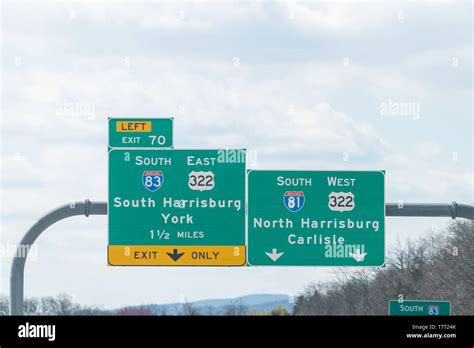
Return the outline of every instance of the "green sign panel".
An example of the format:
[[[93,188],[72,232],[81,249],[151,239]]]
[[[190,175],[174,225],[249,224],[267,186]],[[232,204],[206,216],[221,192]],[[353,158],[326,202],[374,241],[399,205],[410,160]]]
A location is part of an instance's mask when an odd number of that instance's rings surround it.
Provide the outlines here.
[[[116,148],[171,148],[173,145],[173,118],[109,118],[109,147]]]
[[[335,266],[380,266],[384,264],[384,229],[385,211],[384,188],[384,171],[257,171],[253,170],[248,172],[248,264],[254,265]]]
[[[419,301],[407,301],[389,300],[389,315],[392,316],[447,316],[451,315],[451,307],[450,302],[446,301]]]
[[[245,232],[245,150],[177,150],[109,149],[109,191],[108,195],[109,255],[109,264],[116,265],[215,265],[240,266],[246,263]]]

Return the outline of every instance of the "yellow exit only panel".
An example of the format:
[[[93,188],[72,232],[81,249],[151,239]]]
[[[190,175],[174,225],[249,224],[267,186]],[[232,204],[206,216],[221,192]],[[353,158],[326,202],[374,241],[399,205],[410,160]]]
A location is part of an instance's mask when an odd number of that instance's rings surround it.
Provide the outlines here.
[[[117,266],[244,266],[246,262],[246,250],[245,246],[137,246],[115,245],[108,245],[108,261],[110,265]]]

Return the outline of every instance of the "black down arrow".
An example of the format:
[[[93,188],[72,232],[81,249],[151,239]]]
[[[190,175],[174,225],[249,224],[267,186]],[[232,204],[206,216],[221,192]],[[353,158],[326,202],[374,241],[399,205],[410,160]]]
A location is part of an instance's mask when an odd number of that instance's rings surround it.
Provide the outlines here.
[[[177,249],[173,249],[173,253],[167,253],[168,256],[172,258],[175,262],[184,255],[184,251],[183,253],[178,253],[178,250]]]

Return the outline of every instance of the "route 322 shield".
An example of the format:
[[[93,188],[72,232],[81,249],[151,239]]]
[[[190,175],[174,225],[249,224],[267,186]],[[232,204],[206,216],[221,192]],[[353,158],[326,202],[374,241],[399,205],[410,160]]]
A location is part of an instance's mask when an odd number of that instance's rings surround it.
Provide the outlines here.
[[[283,200],[285,207],[291,212],[296,212],[300,211],[303,207],[304,206],[305,198],[304,192],[300,191],[286,191],[284,195]]]
[[[163,185],[164,179],[163,174],[161,170],[156,170],[152,171],[144,171],[142,176],[142,180],[143,184],[148,191],[154,192],[160,189]]]

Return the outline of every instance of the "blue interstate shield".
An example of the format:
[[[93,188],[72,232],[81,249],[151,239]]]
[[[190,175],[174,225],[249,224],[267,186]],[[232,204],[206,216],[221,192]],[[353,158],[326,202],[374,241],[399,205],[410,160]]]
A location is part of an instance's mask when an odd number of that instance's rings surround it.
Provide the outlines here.
[[[152,192],[154,192],[160,189],[163,185],[164,178],[161,170],[155,170],[153,171],[144,171],[142,177],[142,181],[145,188]]]
[[[438,316],[439,314],[439,306],[435,305],[429,305],[428,308],[428,315],[433,316]]]
[[[300,211],[303,207],[304,206],[305,198],[304,192],[300,191],[286,191],[284,195],[283,200],[285,206],[288,210],[292,212],[296,212]]]

